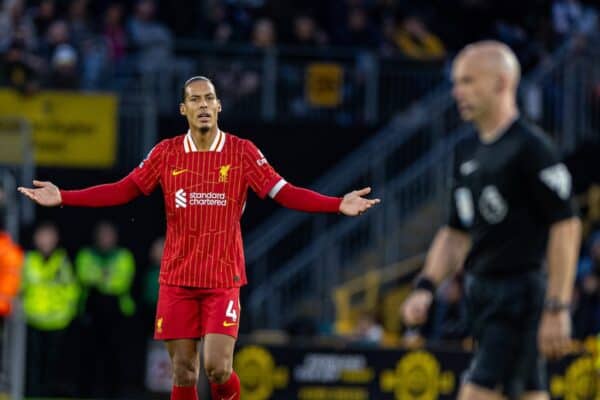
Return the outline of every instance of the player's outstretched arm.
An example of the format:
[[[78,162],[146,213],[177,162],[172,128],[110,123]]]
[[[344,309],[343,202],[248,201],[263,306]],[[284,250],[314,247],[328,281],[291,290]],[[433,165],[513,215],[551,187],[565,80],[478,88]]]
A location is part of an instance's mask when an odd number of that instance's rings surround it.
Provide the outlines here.
[[[51,207],[58,206],[62,203],[62,199],[59,188],[51,182],[47,181],[43,181],[33,180],[33,185],[35,188],[18,187],[18,191],[41,206]]]
[[[346,194],[343,198],[327,196],[308,189],[297,187],[282,180],[283,186],[276,185],[272,191],[269,195],[278,203],[284,207],[304,212],[327,213],[342,213],[349,216],[356,216],[361,214],[374,205],[381,201],[378,199],[367,199],[363,197],[368,194],[372,189],[366,188]]]
[[[371,187],[367,187],[362,189],[351,192],[345,195],[342,200],[339,207],[339,211],[343,214],[349,216],[355,216],[360,215],[372,207],[381,202],[379,198],[372,199],[368,199],[363,196],[368,195],[371,191]]]
[[[79,190],[61,190],[51,182],[34,180],[33,183],[34,188],[19,187],[18,190],[26,196],[40,205],[50,207],[61,205],[89,207],[104,207],[124,204],[143,194],[131,176],[130,174],[118,182],[94,186]]]

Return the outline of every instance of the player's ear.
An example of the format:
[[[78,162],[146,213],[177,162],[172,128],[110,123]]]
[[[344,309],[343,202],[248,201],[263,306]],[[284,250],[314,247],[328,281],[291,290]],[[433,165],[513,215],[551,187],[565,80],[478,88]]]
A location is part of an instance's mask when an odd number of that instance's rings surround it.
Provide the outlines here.
[[[179,110],[180,110],[180,114],[182,115],[186,115],[186,110],[185,105],[184,103],[180,103]]]
[[[222,111],[222,106],[220,100],[217,100],[218,104],[217,111],[220,112]]]

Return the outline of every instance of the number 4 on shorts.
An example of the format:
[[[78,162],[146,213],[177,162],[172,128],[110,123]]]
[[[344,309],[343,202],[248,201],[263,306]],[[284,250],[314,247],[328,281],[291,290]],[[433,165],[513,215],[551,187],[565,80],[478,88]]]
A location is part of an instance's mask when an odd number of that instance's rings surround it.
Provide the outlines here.
[[[237,314],[234,308],[234,301],[232,300],[230,300],[226,311],[226,317],[227,317],[231,318],[234,322],[237,321]]]

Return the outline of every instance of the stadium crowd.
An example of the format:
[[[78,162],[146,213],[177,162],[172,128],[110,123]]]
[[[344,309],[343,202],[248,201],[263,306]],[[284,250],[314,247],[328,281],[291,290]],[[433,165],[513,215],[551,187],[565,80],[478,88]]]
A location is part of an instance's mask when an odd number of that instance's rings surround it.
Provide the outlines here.
[[[538,0],[529,2],[478,0],[411,2],[384,0],[277,1],[273,0],[212,0],[204,2],[179,1],[174,8],[170,3],[153,0],[121,1],[57,0],[3,0],[0,15],[1,84],[14,86],[27,93],[39,88],[96,90],[123,88],[123,80],[137,73],[169,68],[178,57],[177,44],[179,39],[188,39],[220,45],[237,44],[260,50],[276,46],[292,46],[305,49],[342,48],[361,49],[379,53],[382,58],[394,57],[417,61],[443,60],[467,43],[483,38],[496,38],[510,45],[516,51],[525,69],[535,65],[566,37],[574,33],[589,35],[597,31],[597,9],[591,0]]]

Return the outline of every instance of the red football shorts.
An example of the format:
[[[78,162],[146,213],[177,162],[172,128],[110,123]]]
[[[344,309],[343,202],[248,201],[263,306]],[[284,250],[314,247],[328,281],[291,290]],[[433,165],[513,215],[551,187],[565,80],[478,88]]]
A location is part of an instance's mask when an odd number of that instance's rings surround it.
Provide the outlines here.
[[[240,311],[239,288],[223,288],[207,289],[164,285],[160,285],[158,299],[154,338],[158,340],[181,339],[199,339],[211,333],[228,335],[237,338],[239,327]]]

